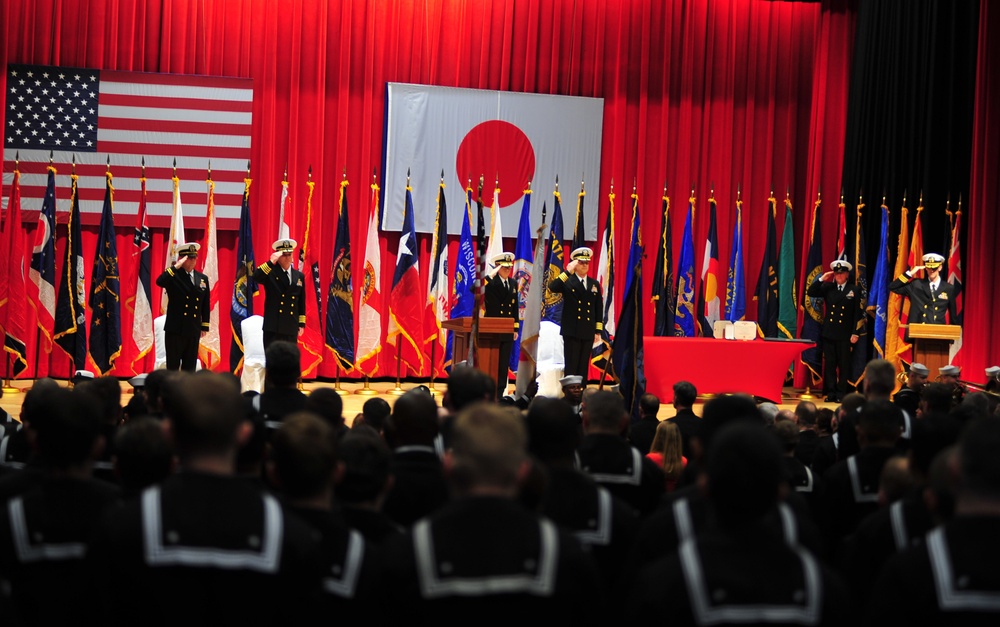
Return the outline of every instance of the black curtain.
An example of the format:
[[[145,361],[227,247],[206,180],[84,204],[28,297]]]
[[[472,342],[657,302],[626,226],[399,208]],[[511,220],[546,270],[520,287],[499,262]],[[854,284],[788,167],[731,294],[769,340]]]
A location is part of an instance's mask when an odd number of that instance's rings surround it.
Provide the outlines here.
[[[884,193],[890,212],[889,245],[894,263],[901,205],[905,192],[910,213],[910,227],[922,191],[925,209],[922,215],[925,252],[937,252],[947,257],[950,231],[945,206],[950,194],[953,212],[961,194],[964,214],[967,209],[972,143],[972,131],[979,0],[866,0],[859,4],[856,44],[850,91],[842,178],[847,212],[849,251],[854,249],[854,212],[860,192],[866,205],[864,223],[869,277],[874,272],[881,216],[878,210]]]

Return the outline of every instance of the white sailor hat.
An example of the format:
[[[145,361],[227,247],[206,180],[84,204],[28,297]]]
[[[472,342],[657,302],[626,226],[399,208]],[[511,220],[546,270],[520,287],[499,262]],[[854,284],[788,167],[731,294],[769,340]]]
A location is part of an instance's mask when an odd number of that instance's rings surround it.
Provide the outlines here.
[[[583,377],[579,375],[569,375],[565,376],[559,380],[560,386],[565,387],[571,385],[583,385]]]
[[[939,368],[940,375],[945,376],[952,376],[956,377],[960,375],[961,371],[959,367],[952,365],[948,365]]]
[[[291,254],[297,246],[297,242],[294,239],[287,238],[276,240],[272,245],[273,250],[285,254]]]
[[[589,263],[593,256],[593,250],[588,247],[580,247],[572,251],[571,256],[571,260]]]
[[[997,378],[1000,373],[1000,366],[992,366],[985,369],[985,373],[988,378]]]
[[[941,255],[937,253],[930,253],[923,255],[922,259],[925,267],[929,269],[935,269],[941,266],[945,262],[945,258]]]
[[[176,253],[178,257],[184,256],[193,258],[197,257],[200,250],[200,244],[192,242],[193,243],[185,243],[179,244],[176,248]]]
[[[145,382],[147,374],[143,373],[135,376],[129,379],[128,382],[133,388],[141,388],[145,387]]]
[[[852,264],[844,260],[836,260],[830,263],[830,269],[836,273],[839,272],[850,272],[853,268]]]
[[[494,256],[491,260],[494,266],[503,267],[512,267],[514,262],[514,253],[505,252]]]
[[[84,382],[91,381],[95,379],[95,374],[92,372],[84,370],[76,370],[73,376],[72,381],[74,385]]]
[[[928,368],[924,365],[920,363],[915,362],[911,364],[909,369],[910,373],[916,374],[922,376],[929,376],[930,372]]]

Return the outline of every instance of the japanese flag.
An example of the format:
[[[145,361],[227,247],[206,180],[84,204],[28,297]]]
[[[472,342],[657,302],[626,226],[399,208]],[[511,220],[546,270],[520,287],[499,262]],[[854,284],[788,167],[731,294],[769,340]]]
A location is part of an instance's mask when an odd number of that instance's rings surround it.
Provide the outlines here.
[[[443,168],[447,194],[455,194],[455,205],[465,201],[458,196],[471,180],[476,189],[480,175],[484,177],[484,190],[493,190],[495,182],[501,190],[502,210],[513,216],[505,221],[504,236],[515,237],[522,197],[529,182],[535,190],[551,189],[558,175],[565,184],[582,175],[584,181],[595,185],[599,182],[604,99],[437,87],[402,83],[388,83],[387,122],[384,151],[385,163],[383,230],[400,231],[407,175],[410,170],[416,232],[434,231],[438,188]],[[596,240],[597,206],[586,207],[587,240]],[[448,233],[461,234],[462,216],[457,211],[448,217]],[[531,225],[541,224],[541,202],[532,208]]]

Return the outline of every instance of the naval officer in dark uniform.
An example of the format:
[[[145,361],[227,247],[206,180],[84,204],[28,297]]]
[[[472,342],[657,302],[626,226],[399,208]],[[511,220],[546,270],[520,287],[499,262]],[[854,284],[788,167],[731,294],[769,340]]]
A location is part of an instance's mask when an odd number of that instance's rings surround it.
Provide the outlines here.
[[[910,365],[906,384],[893,396],[893,402],[904,411],[912,418],[916,418],[919,404],[921,391],[927,383],[930,372],[926,366],[920,363],[915,362]]]
[[[509,363],[513,346],[519,328],[518,281],[511,276],[514,260],[514,254],[506,252],[496,256],[491,260],[496,269],[496,273],[487,278],[485,289],[485,315],[489,317],[511,317],[514,321],[514,333],[513,337],[501,341],[499,347],[499,362],[496,377],[497,386],[496,395],[497,400],[502,399],[507,386]]]
[[[603,330],[603,300],[600,283],[587,276],[593,252],[589,247],[580,247],[571,252],[571,262],[566,266],[566,270],[549,283],[549,291],[563,294],[564,300],[561,323],[561,331],[564,347],[564,375],[579,375],[586,378],[588,374],[588,366],[592,348],[600,339],[599,333]]]
[[[295,344],[305,325],[305,275],[293,267],[293,253],[297,244],[293,239],[279,239],[272,244],[273,252],[268,261],[260,265],[254,273],[254,280],[263,285],[266,293],[263,320],[263,338],[265,349],[274,341],[287,341]]]
[[[191,372],[196,371],[199,341],[209,330],[210,318],[210,286],[208,276],[194,269],[200,248],[198,243],[184,243],[176,248],[177,260],[157,278],[156,285],[166,290],[168,300],[164,333],[164,344],[166,355],[166,368],[171,371],[180,369]]]
[[[838,402],[847,392],[852,347],[859,339],[857,325],[862,319],[861,304],[861,290],[856,284],[847,282],[853,265],[843,259],[830,263],[831,270],[825,273],[808,287],[807,294],[811,297],[825,299],[825,312],[822,330],[824,363],[824,390],[827,402]]]
[[[922,257],[924,265],[911,268],[896,278],[888,287],[893,292],[910,298],[909,324],[929,323],[934,324],[958,324],[956,298],[958,294],[958,288],[942,279],[940,271],[945,259],[941,254],[929,253]],[[914,274],[925,268],[927,272],[927,278],[914,278]],[[947,322],[945,317],[946,311],[948,315]]]

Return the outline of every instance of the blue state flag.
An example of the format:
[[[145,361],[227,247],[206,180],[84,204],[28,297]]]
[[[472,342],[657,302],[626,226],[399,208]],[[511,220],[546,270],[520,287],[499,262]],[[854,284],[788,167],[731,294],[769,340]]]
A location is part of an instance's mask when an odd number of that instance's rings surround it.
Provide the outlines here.
[[[696,333],[695,320],[695,278],[694,247],[692,229],[692,224],[695,198],[691,197],[689,201],[689,208],[682,238],[682,245],[678,263],[676,290],[677,300],[674,323],[674,336],[681,337],[694,337]]]
[[[242,332],[242,321],[253,315],[253,298],[258,292],[257,285],[252,276],[256,267],[254,257],[252,231],[249,203],[249,195],[250,179],[245,179],[245,187],[243,195],[237,245],[236,271],[231,302],[230,316],[232,335],[230,354],[230,372],[237,373],[243,365],[244,351]]]
[[[476,274],[476,254],[472,239],[471,228],[471,216],[473,200],[473,191],[470,186],[466,191],[466,202],[458,251],[456,258],[452,291],[452,303],[449,318],[453,320],[459,318],[472,316],[475,299],[473,288]],[[454,363],[454,332],[449,330],[447,340],[445,364]],[[467,356],[461,355],[457,361],[463,361]]]
[[[626,294],[618,323],[612,351],[612,361],[620,384],[619,389],[623,396],[633,422],[640,420],[639,401],[646,389],[646,378],[644,372],[644,353],[643,334],[641,262],[642,250],[640,246],[636,256],[638,262],[629,268],[629,289]]]
[[[632,271],[637,265],[641,265],[642,245],[640,219],[637,194],[633,192],[632,197],[632,221],[631,236],[628,260],[628,273],[626,274],[625,293],[629,292],[633,275]]]
[[[654,305],[654,336],[661,336],[673,335],[674,317],[676,306],[676,295],[673,277],[672,232],[669,214],[670,201],[665,188],[662,200],[662,213],[661,232],[652,284],[651,299]]]
[[[346,192],[347,180],[341,182],[338,223],[333,255],[327,302],[325,343],[337,360],[341,369],[348,371],[352,370],[355,360],[355,350],[353,288],[351,274],[351,248],[348,205]]]
[[[523,197],[522,210],[520,215],[518,233],[515,244],[514,256],[515,260],[511,276],[517,282],[518,321],[523,320],[527,298],[532,279],[533,251],[530,224],[530,208],[531,190],[526,190]],[[522,340],[523,325],[519,324],[517,340],[513,345],[509,362],[509,369],[516,371],[520,360],[520,348]]]
[[[563,302],[562,294],[550,291],[547,285],[564,270],[564,260],[563,235],[564,231],[561,204],[561,195],[557,190],[554,194],[554,206],[549,243],[548,256],[544,280],[545,294],[544,292],[542,320],[560,325],[562,316]]]
[[[86,369],[87,337],[85,312],[86,306],[85,271],[81,234],[81,227],[78,191],[78,176],[73,173],[69,220],[64,257],[64,269],[61,276],[57,301],[54,334],[54,342],[72,359],[74,370],[82,370]]]
[[[106,190],[93,267],[89,305],[92,311],[89,349],[98,376],[109,373],[122,349],[120,310],[120,280],[113,214],[113,197],[112,176],[109,171],[106,175]]]
[[[874,333],[873,342],[875,350],[880,358],[884,358],[885,354],[888,304],[889,289],[888,291],[889,280],[888,259],[889,254],[887,236],[889,216],[887,206],[882,204],[881,229],[877,262],[869,296],[868,312],[874,314]]]
[[[733,241],[727,278],[725,313],[725,319],[732,322],[743,320],[745,316],[746,302],[742,223],[742,201],[736,202],[737,217],[733,235]]]
[[[802,351],[801,361],[810,371],[813,384],[819,384],[822,376],[822,331],[824,299],[807,296],[808,287],[825,273],[819,226],[819,212],[822,201],[816,200],[810,231],[809,245],[802,282],[802,322],[799,332],[799,337],[814,342],[815,346]]]

